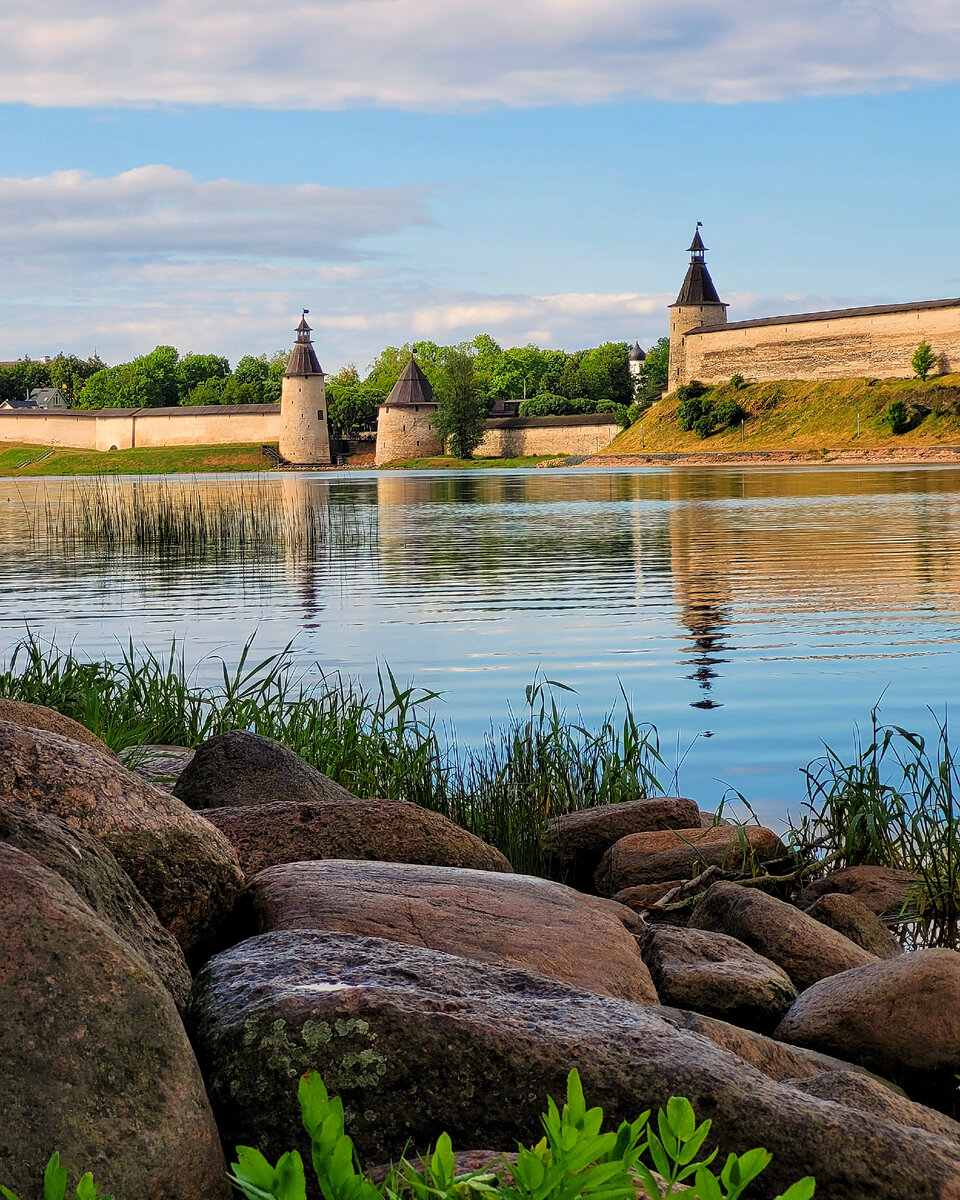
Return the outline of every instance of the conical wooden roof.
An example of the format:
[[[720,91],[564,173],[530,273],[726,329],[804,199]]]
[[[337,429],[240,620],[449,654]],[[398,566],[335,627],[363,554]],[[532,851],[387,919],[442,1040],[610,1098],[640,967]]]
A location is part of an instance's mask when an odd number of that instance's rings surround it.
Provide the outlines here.
[[[434,403],[434,395],[430,383],[416,362],[415,358],[411,356],[384,404],[392,406],[430,404]]]
[[[305,309],[296,331],[297,339],[290,356],[284,374],[288,376],[322,375],[323,373],[310,337],[311,328],[306,321],[306,311]]]

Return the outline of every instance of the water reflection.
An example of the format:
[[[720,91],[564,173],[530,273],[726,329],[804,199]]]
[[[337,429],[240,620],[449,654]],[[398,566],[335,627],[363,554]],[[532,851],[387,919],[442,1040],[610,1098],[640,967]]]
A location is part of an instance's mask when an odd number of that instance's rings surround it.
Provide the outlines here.
[[[638,711],[680,745],[710,734],[686,759],[690,791],[733,781],[758,804],[781,807],[797,794],[797,768],[818,752],[820,737],[840,742],[885,688],[904,723],[922,723],[924,706],[952,699],[960,633],[960,469],[944,468],[805,470],[690,470],[291,474],[200,479],[205,505],[216,506],[251,488],[293,524],[322,520],[336,533],[321,555],[257,544],[202,560],[175,562],[156,555],[64,554],[31,538],[31,525],[47,507],[74,505],[80,482],[34,480],[0,481],[0,533],[4,586],[0,602],[0,639],[10,645],[25,627],[68,632],[82,650],[109,652],[129,636],[161,646],[172,634],[189,637],[195,658],[213,649],[228,656],[254,633],[264,655],[295,638],[301,662],[373,676],[379,661],[446,694],[442,716],[456,722],[467,741],[518,701],[536,669],[575,687],[586,720],[613,705],[621,682]]]

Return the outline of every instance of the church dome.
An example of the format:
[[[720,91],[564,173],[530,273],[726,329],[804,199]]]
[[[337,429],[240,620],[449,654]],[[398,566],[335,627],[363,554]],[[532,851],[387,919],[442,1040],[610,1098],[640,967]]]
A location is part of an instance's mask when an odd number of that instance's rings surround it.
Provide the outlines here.
[[[629,360],[632,362],[641,362],[645,361],[646,356],[637,339],[634,344],[629,353]]]

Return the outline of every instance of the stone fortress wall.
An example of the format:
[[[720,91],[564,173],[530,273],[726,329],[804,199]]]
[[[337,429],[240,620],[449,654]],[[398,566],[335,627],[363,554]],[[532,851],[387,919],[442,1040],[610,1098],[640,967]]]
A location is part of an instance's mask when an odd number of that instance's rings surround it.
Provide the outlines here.
[[[487,421],[487,430],[476,452],[479,456],[500,457],[515,457],[552,454],[591,455],[606,447],[621,430],[611,413],[561,417],[523,418],[498,418]]]
[[[380,405],[378,412],[376,451],[376,465],[389,462],[437,456],[443,453],[442,445],[431,422],[436,410],[436,404],[426,404]]]
[[[786,379],[823,380],[860,377],[881,378],[912,376],[911,358],[921,340],[929,341],[937,360],[934,370],[941,372],[960,370],[960,299],[913,304],[842,310],[702,327],[681,333],[676,376],[670,380],[671,389],[694,378],[706,384],[722,383],[737,373],[756,383]]]

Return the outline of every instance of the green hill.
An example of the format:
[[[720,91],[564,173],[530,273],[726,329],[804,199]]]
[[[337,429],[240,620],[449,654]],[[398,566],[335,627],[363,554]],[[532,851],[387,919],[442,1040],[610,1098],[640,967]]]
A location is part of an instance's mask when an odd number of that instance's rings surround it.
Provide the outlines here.
[[[788,381],[744,385],[737,389],[728,383],[711,389],[705,399],[721,402],[733,398],[746,412],[742,434],[739,422],[704,439],[694,430],[684,432],[679,428],[677,392],[669,394],[649,408],[641,419],[622,433],[600,453],[604,456],[649,453],[728,453],[743,450],[770,451],[813,451],[947,445],[960,447],[960,374],[949,374],[926,381],[898,379],[884,380],[852,379],[818,382]],[[901,401],[907,409],[909,429],[895,435],[886,417],[891,402]]]

